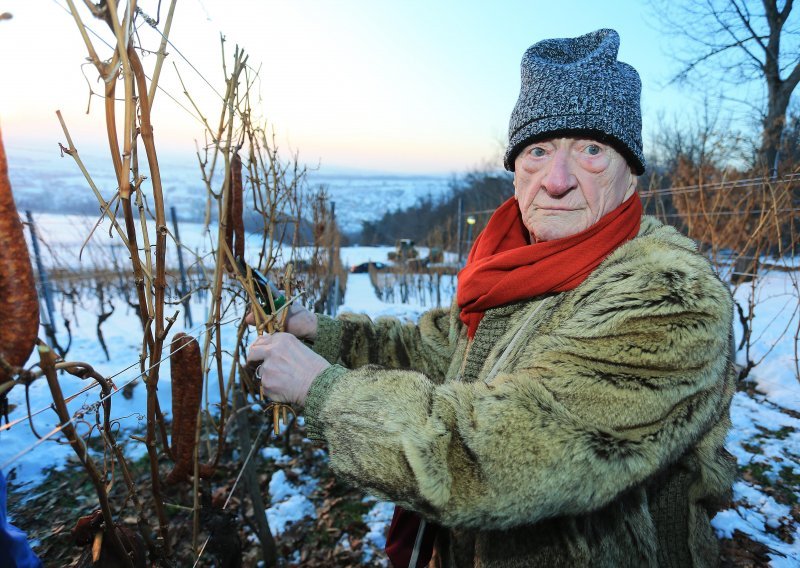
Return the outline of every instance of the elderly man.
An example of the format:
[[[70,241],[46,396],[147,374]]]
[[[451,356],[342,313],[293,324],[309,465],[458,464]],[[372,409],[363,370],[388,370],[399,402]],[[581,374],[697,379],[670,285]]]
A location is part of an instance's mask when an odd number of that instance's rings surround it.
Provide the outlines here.
[[[427,526],[440,525],[435,544],[438,561],[445,566],[519,567],[526,566],[712,566],[717,564],[717,544],[709,519],[729,492],[736,467],[724,447],[731,395],[731,295],[691,240],[643,213],[635,184],[643,169],[639,74],[617,58],[619,39],[614,30],[600,30],[577,38],[544,40],[523,55],[521,93],[511,117],[505,167],[514,172],[515,196],[499,207],[476,242],[459,277],[457,300],[451,310],[428,311],[416,326],[388,318],[372,322],[365,316],[344,314],[335,320],[294,308],[287,333],[259,338],[248,352],[270,397],[305,406],[308,436],[328,444],[331,466],[340,478],[419,514]],[[417,549],[402,561],[414,567],[427,560]]]

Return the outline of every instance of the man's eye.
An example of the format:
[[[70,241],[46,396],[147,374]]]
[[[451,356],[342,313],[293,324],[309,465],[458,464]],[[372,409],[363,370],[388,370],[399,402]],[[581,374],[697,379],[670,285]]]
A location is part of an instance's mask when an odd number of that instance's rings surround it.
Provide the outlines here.
[[[597,155],[601,152],[601,148],[598,145],[594,144],[589,144],[584,149],[586,153],[593,156]]]
[[[530,154],[535,157],[543,157],[546,153],[544,149],[540,147],[534,147],[530,150]]]

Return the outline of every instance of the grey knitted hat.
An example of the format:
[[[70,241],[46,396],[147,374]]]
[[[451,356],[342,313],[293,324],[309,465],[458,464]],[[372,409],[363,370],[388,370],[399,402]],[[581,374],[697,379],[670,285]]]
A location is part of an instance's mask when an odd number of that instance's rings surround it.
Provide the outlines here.
[[[514,171],[514,160],[524,147],[534,141],[555,136],[586,135],[601,142],[609,143],[623,155],[636,175],[641,175],[646,167],[642,149],[640,95],[641,85],[639,75],[633,67],[617,60],[619,37],[615,30],[602,29],[576,38],[550,39],[536,43],[525,52],[521,65],[521,88],[519,97],[511,116],[509,127],[509,142],[504,161],[506,170]]]

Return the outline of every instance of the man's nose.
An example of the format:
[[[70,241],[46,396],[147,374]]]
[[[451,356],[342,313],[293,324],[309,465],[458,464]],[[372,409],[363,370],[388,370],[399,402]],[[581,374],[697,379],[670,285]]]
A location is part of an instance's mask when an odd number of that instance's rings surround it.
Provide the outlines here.
[[[573,189],[577,186],[577,180],[572,170],[573,166],[569,157],[569,152],[566,150],[559,149],[554,154],[549,164],[549,168],[542,182],[543,187],[548,194],[555,197],[563,195]]]

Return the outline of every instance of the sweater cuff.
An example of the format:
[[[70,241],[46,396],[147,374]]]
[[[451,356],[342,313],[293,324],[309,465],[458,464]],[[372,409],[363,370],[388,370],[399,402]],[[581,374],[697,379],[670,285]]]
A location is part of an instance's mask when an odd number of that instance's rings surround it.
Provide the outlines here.
[[[326,402],[330,392],[338,378],[349,370],[339,365],[334,364],[329,367],[318,375],[312,383],[306,398],[304,411],[306,431],[307,437],[313,440],[320,441],[325,441],[323,429],[319,416]]]
[[[317,335],[312,346],[313,350],[327,360],[329,363],[334,364],[338,362],[340,354],[342,333],[342,322],[321,314],[317,314],[318,325],[317,330]]]

